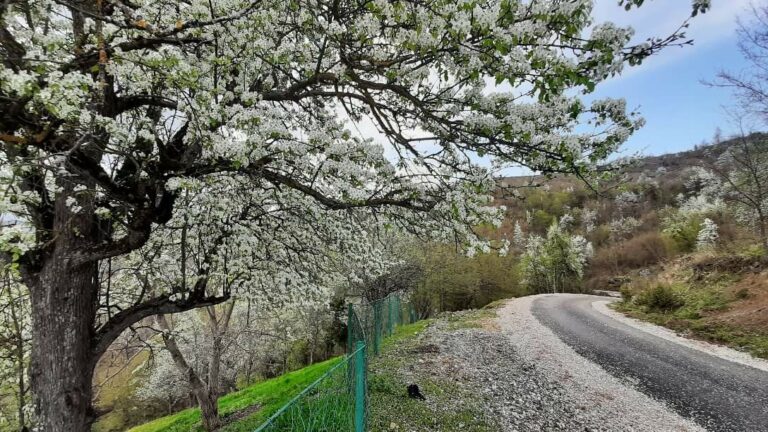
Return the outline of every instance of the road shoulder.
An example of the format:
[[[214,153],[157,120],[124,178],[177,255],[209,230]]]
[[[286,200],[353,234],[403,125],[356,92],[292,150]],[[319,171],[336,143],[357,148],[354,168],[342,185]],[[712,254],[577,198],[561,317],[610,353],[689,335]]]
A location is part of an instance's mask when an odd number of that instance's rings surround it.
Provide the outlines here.
[[[698,431],[705,430],[693,422],[680,416],[664,404],[638,391],[629,383],[614,377],[598,365],[581,356],[561,340],[548,328],[539,322],[531,311],[531,307],[539,296],[530,296],[512,300],[499,310],[497,322],[502,332],[523,360],[533,365],[539,374],[562,387],[569,398],[580,403],[582,415],[590,419],[590,423],[601,425],[602,430],[643,431]]]
[[[666,340],[722,359],[768,372],[768,361],[756,358],[747,353],[735,350],[725,346],[713,344],[699,340],[687,338],[678,334],[672,330],[658,325],[630,317],[609,307],[610,300],[597,300],[592,303],[592,307],[597,311],[611,318],[636,329]]]

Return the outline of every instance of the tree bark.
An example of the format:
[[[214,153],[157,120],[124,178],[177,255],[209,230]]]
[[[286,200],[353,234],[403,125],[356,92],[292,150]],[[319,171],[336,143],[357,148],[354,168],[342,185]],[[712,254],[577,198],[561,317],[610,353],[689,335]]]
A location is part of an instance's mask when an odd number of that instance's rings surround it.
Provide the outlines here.
[[[221,360],[224,353],[224,338],[229,329],[229,325],[232,315],[234,309],[235,301],[231,301],[225,304],[220,317],[215,306],[210,306],[206,308],[209,320],[208,324],[212,339],[212,347],[209,364],[208,380],[207,382],[211,395],[216,399],[220,394],[220,374]]]
[[[163,336],[163,340],[166,347],[178,369],[183,373],[189,384],[200,408],[203,426],[206,431],[213,431],[222,426],[218,411],[217,397],[210,387],[204,383],[191,365],[187,362],[173,336],[170,332],[170,327],[164,315],[158,315],[157,320],[164,331]]]
[[[94,361],[91,349],[96,308],[97,282],[95,262],[72,267],[69,263],[69,249],[58,245],[52,255],[45,263],[37,278],[36,284],[31,286],[33,334],[31,372],[31,383],[33,391],[35,411],[42,430],[49,431],[85,432],[90,430],[90,425],[95,418],[91,408]]]
[[[37,271],[21,271],[31,295],[33,333],[30,375],[34,406],[40,428],[47,432],[88,432],[95,417],[92,407],[92,379],[96,360],[92,348],[98,296],[98,282],[97,265],[96,261],[76,262],[79,253],[95,243],[97,233],[89,197],[77,199],[78,205],[82,207],[82,212],[74,212],[65,200],[74,196],[73,184],[66,180],[61,180],[62,192],[56,199],[51,244],[42,253]]]

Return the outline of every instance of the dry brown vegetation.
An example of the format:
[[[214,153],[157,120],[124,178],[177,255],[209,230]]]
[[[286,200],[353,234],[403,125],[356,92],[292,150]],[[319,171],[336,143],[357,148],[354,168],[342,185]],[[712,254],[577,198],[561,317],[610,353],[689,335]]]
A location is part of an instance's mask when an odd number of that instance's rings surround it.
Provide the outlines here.
[[[700,339],[723,344],[747,351],[759,357],[768,358],[768,261],[764,256],[746,255],[734,255],[728,252],[714,251],[683,256],[665,263],[655,275],[644,277],[636,275],[624,284],[622,293],[625,300],[617,307],[628,313]]]

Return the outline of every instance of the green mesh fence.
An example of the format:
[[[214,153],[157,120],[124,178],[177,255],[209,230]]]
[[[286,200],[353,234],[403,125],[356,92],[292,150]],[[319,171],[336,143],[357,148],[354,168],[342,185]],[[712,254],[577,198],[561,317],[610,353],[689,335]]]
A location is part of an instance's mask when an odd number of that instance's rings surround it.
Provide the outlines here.
[[[366,428],[368,403],[367,390],[367,356],[379,354],[383,339],[393,333],[397,325],[414,322],[416,315],[414,308],[397,294],[391,294],[385,298],[371,303],[349,304],[347,323],[347,354],[345,358],[271,416],[256,432],[342,432],[346,431],[364,432]]]
[[[348,331],[347,352],[351,352],[358,341],[364,341],[369,348],[368,355],[379,355],[382,341],[386,337],[392,335],[397,325],[412,323],[416,321],[416,313],[412,304],[404,300],[399,294],[393,293],[384,298],[374,302],[365,302],[349,305],[348,322]]]
[[[326,432],[349,431],[361,432],[365,430],[366,410],[366,389],[367,385],[366,374],[367,370],[366,363],[365,344],[360,342],[355,350],[276,412],[255,431],[260,432],[294,432],[298,431],[313,432]]]

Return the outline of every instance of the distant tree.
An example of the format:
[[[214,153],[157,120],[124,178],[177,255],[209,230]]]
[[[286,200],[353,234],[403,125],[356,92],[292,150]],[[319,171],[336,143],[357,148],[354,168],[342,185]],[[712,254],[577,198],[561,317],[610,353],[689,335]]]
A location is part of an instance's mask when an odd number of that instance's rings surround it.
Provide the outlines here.
[[[587,261],[593,252],[591,244],[583,237],[578,235],[571,235],[562,228],[559,223],[555,222],[550,227],[545,238],[535,235],[529,237],[527,247],[521,261],[523,283],[532,293],[554,293],[578,291]]]
[[[513,244],[517,247],[522,249],[525,245],[526,241],[526,236],[521,227],[519,220],[515,222],[513,237]]]
[[[173,361],[167,350],[158,350],[145,366],[148,370],[147,375],[139,383],[135,395],[139,399],[147,402],[162,406],[167,414],[172,414],[178,406],[189,399],[191,392],[188,380]]]
[[[753,227],[759,236],[763,246],[768,252],[768,137],[762,134],[742,134],[731,145],[715,162],[704,162],[710,181],[709,190],[719,188],[720,194],[725,202],[729,203],[740,221]]]
[[[717,223],[706,217],[702,223],[701,228],[698,234],[696,246],[697,250],[705,250],[713,248],[716,244],[719,237]]]
[[[597,210],[589,208],[584,208],[581,212],[581,225],[583,232],[587,234],[591,233],[595,230],[596,226],[597,216]]]
[[[372,302],[383,298],[393,293],[405,293],[414,289],[422,281],[424,270],[420,264],[415,262],[404,262],[393,266],[383,274],[371,279],[367,279],[362,282],[359,287],[362,295],[367,301]]]
[[[23,285],[17,272],[9,266],[0,269],[0,430],[8,430],[25,431],[32,423],[28,415],[30,399],[30,385],[27,377],[29,364],[31,320],[29,316],[30,308],[28,293]],[[14,401],[6,406],[4,401]]]
[[[716,127],[712,140],[712,143],[716,145],[722,143],[723,139],[723,133],[721,128],[720,127]]]

